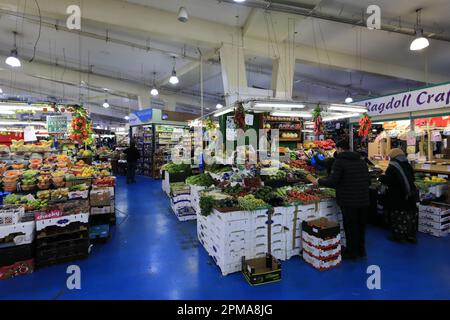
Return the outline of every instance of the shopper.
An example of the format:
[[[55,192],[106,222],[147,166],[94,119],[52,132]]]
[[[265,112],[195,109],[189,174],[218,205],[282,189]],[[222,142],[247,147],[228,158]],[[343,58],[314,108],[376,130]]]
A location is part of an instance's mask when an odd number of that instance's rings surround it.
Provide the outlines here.
[[[332,166],[330,175],[324,179],[317,179],[314,184],[336,189],[336,200],[342,211],[344,227],[346,236],[347,244],[346,248],[343,252],[343,259],[353,259],[366,256],[365,245],[365,227],[368,208],[370,204],[369,195],[370,178],[367,165],[358,153],[350,151],[348,142],[344,140],[337,143],[337,154]]]
[[[406,241],[416,243],[417,221],[417,208],[416,203],[419,199],[418,192],[414,182],[414,174],[412,166],[409,163],[403,151],[396,147],[389,152],[390,162],[385,174],[378,179],[386,186],[386,191],[384,195],[384,203],[385,211],[387,215],[391,232],[391,239],[400,242]]]
[[[140,158],[140,154],[138,150],[135,145],[135,141],[134,143],[133,139],[130,143],[130,147],[124,150],[125,155],[126,153],[127,167],[127,184],[133,183],[137,182],[135,180],[135,176],[137,164],[137,160],[141,159]]]

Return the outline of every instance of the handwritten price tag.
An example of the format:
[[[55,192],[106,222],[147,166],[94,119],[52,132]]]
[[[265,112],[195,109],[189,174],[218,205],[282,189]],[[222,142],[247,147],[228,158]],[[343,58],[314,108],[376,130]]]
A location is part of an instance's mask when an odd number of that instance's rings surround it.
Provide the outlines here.
[[[431,169],[431,165],[429,164],[423,164],[422,167],[423,170],[430,170]]]

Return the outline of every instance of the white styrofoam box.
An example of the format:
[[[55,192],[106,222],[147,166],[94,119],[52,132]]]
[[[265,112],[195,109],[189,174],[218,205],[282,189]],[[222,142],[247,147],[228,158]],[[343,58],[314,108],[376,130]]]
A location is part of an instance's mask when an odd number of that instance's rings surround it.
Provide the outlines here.
[[[223,276],[225,276],[232,273],[239,272],[242,270],[242,263],[240,260],[239,262],[229,263],[231,264],[220,265],[219,267],[221,271]]]
[[[250,258],[264,256],[268,251],[268,245],[267,241],[263,242],[254,242],[251,246],[251,256],[247,257]],[[271,250],[274,251],[278,249],[285,249],[285,243],[280,239],[276,240],[272,240],[271,246]]]
[[[319,259],[325,259],[333,257],[335,257],[341,253],[341,245],[339,244],[335,247],[331,249],[325,250],[320,249],[312,246],[305,242],[303,245],[303,250],[305,251],[312,256]]]
[[[338,235],[334,238],[325,240],[311,235],[305,232],[302,232],[302,239],[303,245],[305,241],[311,245],[318,247],[329,247],[334,246],[340,243],[341,238],[340,234]]]
[[[34,240],[36,225],[34,221],[19,223],[12,225],[4,225],[0,226],[0,240],[12,235],[15,235],[11,242],[7,243],[0,244],[0,247],[5,247],[17,245],[29,244],[33,242]]]
[[[435,222],[431,220],[427,220],[421,219],[419,221],[419,226],[427,227],[432,228],[439,230],[445,230],[450,228],[450,221],[442,222]]]
[[[325,260],[325,261],[317,259],[310,255],[304,250],[303,253],[303,259],[317,269],[322,270],[331,268],[337,266],[341,261],[341,256],[339,256],[335,259],[329,260]]]
[[[434,206],[422,205],[419,204],[418,206],[419,212],[424,213],[428,213],[436,215],[446,215],[450,213],[450,210],[449,206],[445,206],[443,205],[442,207],[438,206]]]
[[[450,214],[444,215],[436,215],[426,212],[419,212],[419,221],[422,220],[430,220],[436,222],[443,222],[450,221]]]
[[[436,229],[429,227],[421,225],[419,225],[418,230],[420,232],[425,233],[438,237],[446,237],[450,233],[450,229],[442,230]]]
[[[335,200],[328,200],[326,201],[321,201],[319,204],[319,208],[320,214],[325,214],[332,213],[336,214],[339,212],[339,208]]]
[[[171,197],[171,201],[172,203],[176,203],[182,201],[189,201],[190,203],[191,199],[190,194],[186,193],[181,193],[183,194],[177,194],[179,195],[173,196]]]
[[[261,225],[263,226],[259,226],[255,229],[252,228],[253,233],[255,238],[263,236],[267,238],[268,234],[268,226],[266,225]],[[273,236],[277,234],[281,234],[283,232],[283,228],[285,228],[280,223],[276,224],[272,224],[271,227],[271,235]]]
[[[339,222],[338,217],[335,211],[331,211],[326,213],[322,212],[320,213],[321,217],[326,218],[329,220],[330,220],[334,222]]]
[[[20,206],[21,207],[16,207],[10,206],[12,207],[2,207],[2,209],[0,209],[0,226],[5,225],[10,225],[19,223],[20,217],[24,215],[25,211],[24,207]]]
[[[36,231],[40,231],[50,226],[66,227],[68,225],[74,222],[88,223],[89,221],[89,213],[79,213],[81,214],[68,215],[60,216],[53,218],[36,220]]]

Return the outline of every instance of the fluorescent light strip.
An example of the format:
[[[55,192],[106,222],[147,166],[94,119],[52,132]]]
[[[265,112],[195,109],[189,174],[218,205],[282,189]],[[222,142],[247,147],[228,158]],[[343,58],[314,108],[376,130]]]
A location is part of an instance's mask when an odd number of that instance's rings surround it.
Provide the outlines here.
[[[352,113],[350,114],[344,114],[335,116],[331,116],[323,118],[323,122],[327,122],[337,120],[349,118],[358,117],[361,115],[358,113]]]
[[[0,104],[0,110],[10,111],[19,110],[23,110],[38,111],[42,111],[43,107],[39,107],[26,105],[6,105]]]
[[[46,123],[44,122],[35,122],[17,121],[0,121],[0,125],[22,125],[39,126],[46,126]]]
[[[338,111],[355,112],[360,113],[364,113],[368,111],[366,108],[355,107],[347,106],[332,106],[328,108],[329,110]]]
[[[295,117],[308,118],[312,118],[312,114],[305,112],[271,112],[272,117],[273,116],[286,117]]]
[[[229,109],[222,110],[218,112],[214,113],[214,117],[218,117],[224,115],[228,113],[233,112],[234,109],[233,108],[229,108]]]
[[[305,105],[301,104],[293,104],[279,103],[273,102],[275,103],[263,102],[256,102],[254,106],[256,107],[260,107],[279,108],[288,108],[301,109],[305,108]]]

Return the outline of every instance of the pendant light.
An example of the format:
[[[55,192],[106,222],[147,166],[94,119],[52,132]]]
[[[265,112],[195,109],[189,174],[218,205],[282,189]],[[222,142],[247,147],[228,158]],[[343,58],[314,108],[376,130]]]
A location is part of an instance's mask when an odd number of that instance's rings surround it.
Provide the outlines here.
[[[18,54],[16,42],[16,37],[17,33],[15,32],[13,32],[14,36],[14,46],[12,50],[11,49],[11,54],[6,58],[5,63],[10,66],[14,68],[19,67],[21,67],[21,62],[18,57]]]
[[[156,72],[153,72],[153,86],[150,92],[151,95],[154,96],[158,96],[159,92],[156,87],[155,81],[156,77]]]
[[[223,105],[219,103],[216,105],[216,109],[220,109],[223,108]]]
[[[417,9],[416,12],[417,13],[416,22],[415,39],[411,42],[410,46],[410,50],[413,51],[417,51],[422,50],[428,47],[429,45],[429,40],[423,36],[423,30],[421,27],[421,10],[423,9]]]
[[[105,99],[103,105],[104,108],[109,108],[110,106],[109,102],[108,104],[108,99]]]
[[[174,56],[173,59],[173,66],[172,75],[169,80],[169,82],[173,85],[177,85],[179,82],[179,80],[176,73],[175,65],[176,61]]]

